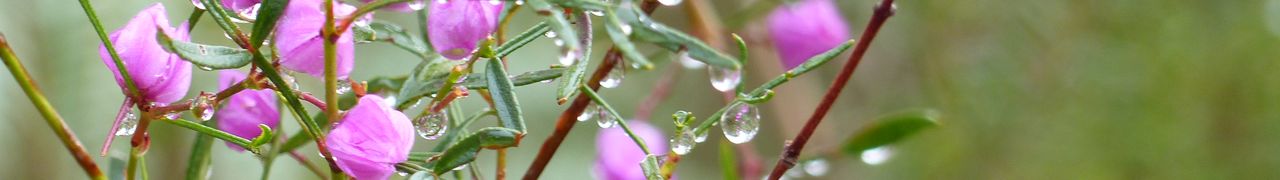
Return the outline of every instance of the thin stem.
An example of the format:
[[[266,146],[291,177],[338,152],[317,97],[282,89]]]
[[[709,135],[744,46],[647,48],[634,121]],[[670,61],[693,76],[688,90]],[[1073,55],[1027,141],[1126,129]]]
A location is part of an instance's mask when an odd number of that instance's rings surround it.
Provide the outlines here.
[[[47,124],[55,133],[66,148],[81,167],[91,179],[103,180],[107,178],[102,172],[77,138],[74,133],[56,111],[43,94],[39,91],[37,86],[11,48],[3,34],[0,34],[0,57],[11,74],[21,87],[28,98],[39,112]]]
[[[142,153],[140,148],[131,148],[129,156],[127,163],[127,167],[125,173],[125,178],[131,180],[135,179],[136,175],[137,165]]]
[[[336,72],[336,41],[341,33],[335,31],[334,26],[334,1],[330,1],[326,0],[324,8],[325,14],[325,21],[322,29],[322,33],[324,37],[324,44],[325,54],[324,69],[325,91],[327,105],[324,112],[330,123],[335,123],[341,121],[338,111],[337,81]],[[340,169],[335,166],[335,163],[330,163],[330,171],[333,177],[337,179],[345,179]],[[324,155],[329,162],[334,162],[333,156],[324,150]],[[315,139],[319,142],[325,139],[318,135]]]
[[[797,158],[823,118],[828,112],[851,77],[857,66],[864,56],[871,43],[886,20],[894,14],[894,0],[882,0],[877,6],[872,17],[868,24],[848,61],[835,79],[824,97],[823,101],[819,104],[811,118],[806,122],[804,127],[800,133],[787,145],[781,157],[770,175],[770,180],[777,180],[789,169],[793,167],[797,162]]]
[[[258,150],[250,145],[251,141],[249,140],[212,127],[206,126],[202,124],[186,120],[178,119],[163,119],[159,121],[165,122],[195,131],[199,133],[213,137],[239,146],[255,154],[259,154]]]
[[[523,178],[525,180],[534,180],[538,179],[573,126],[577,122],[576,117],[582,113],[590,100],[586,96],[579,94],[574,100],[572,104],[561,114],[557,120],[555,130],[543,144],[539,150],[537,155]],[[604,55],[604,60],[588,80],[584,82],[591,90],[599,89],[599,82],[613,69],[613,66],[618,65],[622,57],[621,53],[614,46]],[[656,0],[646,0],[640,4],[642,9],[646,14],[650,14],[657,8],[659,4]]]
[[[624,131],[645,154],[648,155],[652,154],[643,139],[634,134],[627,123],[617,111],[595,92],[587,86],[579,86],[580,91],[587,96],[591,98],[591,100],[599,106],[604,108],[613,118]]]
[[[209,169],[207,167],[211,161],[211,147],[213,143],[213,139],[212,136],[201,134],[196,134],[196,135],[188,161],[188,165],[186,179],[191,180],[198,180],[205,179]],[[212,120],[202,123],[206,126],[216,124],[216,120]]]
[[[143,101],[142,96],[135,83],[128,72],[122,60],[118,54],[116,49],[110,39],[97,16],[95,11],[90,3],[86,0],[78,0],[90,21],[108,53],[112,58],[117,70],[124,81],[128,91],[126,95],[133,97],[135,101]]]
[[[497,156],[496,160],[497,162],[495,170],[495,179],[498,180],[504,180],[506,175],[505,171],[507,155],[507,151],[506,147],[501,149],[497,149]]]
[[[318,177],[321,179],[328,179],[328,178],[320,167],[312,163],[303,156],[295,151],[291,151],[287,154],[291,157],[297,161]]]

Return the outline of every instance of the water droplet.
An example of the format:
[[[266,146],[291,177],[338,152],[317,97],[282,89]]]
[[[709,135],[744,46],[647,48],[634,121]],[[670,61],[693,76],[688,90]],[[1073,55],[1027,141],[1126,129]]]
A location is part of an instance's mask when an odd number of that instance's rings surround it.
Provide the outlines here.
[[[705,142],[707,138],[709,133],[705,132],[701,134],[694,133],[694,137],[695,137],[694,141],[698,143],[700,143]]]
[[[602,128],[609,128],[614,126],[618,123],[617,122],[607,109],[604,108],[604,106],[598,106],[597,104],[596,108],[597,120],[597,124]]]
[[[415,127],[420,137],[429,140],[433,140],[437,139],[443,135],[447,131],[449,118],[446,114],[444,110],[440,112],[432,113],[426,116],[421,117],[417,118],[414,122]]]
[[[399,171],[397,171],[397,175],[400,176],[408,176],[409,174],[405,172]]]
[[[420,100],[415,100],[413,104],[408,108],[410,109],[416,108],[418,107],[422,104],[423,100],[419,99]]]
[[[337,84],[336,93],[339,94],[345,94],[351,91],[352,89],[351,81],[347,79],[339,79],[341,80],[337,80]]]
[[[493,5],[498,5],[502,4],[502,2],[498,0],[489,0],[489,3]]]
[[[256,4],[249,8],[242,10],[238,12],[239,16],[249,20],[255,20],[259,11],[261,3],[258,4]],[[232,18],[234,20],[238,18]],[[248,23],[246,22],[240,22],[243,23]]]
[[[458,171],[463,170],[467,168],[469,164],[463,164],[459,166],[454,168],[453,171]]]
[[[760,115],[757,108],[753,105],[744,103],[740,103],[728,109],[730,110],[721,117],[721,127],[726,139],[735,144],[741,144],[751,141],[758,132],[759,126]]]
[[[803,163],[803,168],[806,173],[811,176],[817,177],[825,175],[829,169],[828,165],[825,159],[814,159]]]
[[[557,36],[556,32],[552,31],[548,31],[543,34],[548,38],[556,38]]]
[[[165,118],[171,120],[175,120],[180,118],[180,113],[176,112],[171,112],[164,115]]]
[[[588,104],[586,108],[585,107],[583,111],[577,118],[578,122],[586,121],[591,119],[598,114],[595,113],[596,108],[594,104]]]
[[[522,5],[524,4],[524,0],[516,0],[515,3],[517,5]]]
[[[606,88],[614,88],[619,87],[625,77],[625,67],[621,65],[614,65],[613,68],[599,83],[600,86]]]
[[[408,8],[409,7],[411,10],[416,11],[420,10],[424,8],[425,8],[426,4],[423,0],[415,0],[411,1],[405,2]]]
[[[678,52],[677,52],[676,56],[680,61],[681,65],[687,69],[697,69],[705,67],[707,65],[689,56],[689,54],[687,50],[682,50]]]
[[[399,101],[398,100],[396,96],[392,95],[385,95],[384,97],[384,103],[389,104],[395,105],[394,104]]]
[[[573,65],[581,56],[583,52],[579,49],[574,49],[568,48],[563,46],[564,41],[558,39],[555,40],[555,44],[562,47],[562,53],[558,60],[562,65],[566,66]]]
[[[195,7],[202,10],[206,9],[202,1],[198,0],[193,0],[192,2]]]
[[[893,153],[890,147],[882,146],[863,151],[860,156],[863,162],[869,165],[879,165],[887,161],[892,157]]]
[[[708,68],[710,80],[713,87],[717,90],[724,92],[729,92],[734,90],[738,86],[741,81],[741,71],[731,69],[715,67]]]
[[[214,106],[213,104],[215,100],[214,94],[206,93],[202,93],[193,99],[191,107],[192,112],[196,113],[196,116],[202,120],[206,121],[211,119],[215,113]]]
[[[620,29],[623,33],[623,34],[627,35],[631,35],[633,31],[633,29],[630,25],[626,24],[622,24],[621,26],[620,24]]]
[[[670,6],[674,6],[679,4],[683,2],[683,0],[659,0],[659,2],[663,5]]]
[[[139,118],[137,114],[131,108],[124,116],[122,121],[118,130],[117,130],[115,135],[120,136],[128,136],[133,135],[136,130],[138,124]]]
[[[604,15],[602,11],[596,10],[587,10],[586,12],[591,15],[596,16],[602,16]]]
[[[690,130],[684,130],[679,137],[674,137],[670,141],[672,151],[679,155],[685,155],[689,153],[697,143],[694,133]]]

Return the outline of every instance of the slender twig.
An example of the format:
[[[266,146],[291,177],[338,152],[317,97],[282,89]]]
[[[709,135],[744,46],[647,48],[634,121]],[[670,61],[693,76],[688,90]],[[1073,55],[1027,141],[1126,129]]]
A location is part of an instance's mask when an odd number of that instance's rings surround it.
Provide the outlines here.
[[[573,103],[558,117],[555,130],[543,144],[539,150],[537,155],[523,178],[525,180],[534,180],[538,179],[573,126],[577,122],[576,117],[582,113],[590,101],[590,97],[580,94],[573,101]],[[599,89],[599,83],[613,69],[613,66],[620,64],[622,56],[619,50],[614,47],[607,51],[601,64],[587,81],[584,82],[590,89],[595,90]],[[650,14],[658,7],[659,3],[655,0],[646,0],[640,4],[642,9],[646,14]]]
[[[325,52],[324,57],[324,70],[325,92],[327,105],[324,111],[331,124],[341,121],[338,111],[338,105],[336,65],[336,42],[341,33],[335,31],[334,26],[335,21],[334,18],[334,1],[325,1],[324,12],[325,10],[325,18],[324,25],[321,30],[324,40],[324,48]],[[340,169],[332,162],[330,168],[332,176],[336,179],[345,179]],[[322,152],[328,161],[333,162],[334,158],[327,152]],[[316,136],[316,141],[324,141],[323,136]]]
[[[43,117],[48,125],[55,133],[83,170],[93,179],[106,179],[106,177],[96,164],[70,128],[49,102],[45,96],[39,91],[37,86],[11,48],[3,34],[0,34],[0,57],[17,83],[21,86],[28,98]]]
[[[825,95],[823,101],[819,104],[814,113],[806,123],[801,132],[789,143],[786,146],[781,157],[770,175],[770,180],[778,180],[786,171],[794,166],[800,153],[819,124],[830,109],[847,83],[857,66],[864,56],[870,44],[875,37],[882,26],[888,18],[894,14],[894,0],[882,0],[875,9],[873,14],[848,61],[835,79]]]

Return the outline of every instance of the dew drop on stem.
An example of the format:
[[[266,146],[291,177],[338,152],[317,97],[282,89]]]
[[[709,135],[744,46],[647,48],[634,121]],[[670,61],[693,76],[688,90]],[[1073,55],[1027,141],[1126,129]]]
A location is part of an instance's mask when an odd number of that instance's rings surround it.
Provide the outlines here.
[[[759,113],[758,108],[753,105],[745,103],[738,103],[730,108],[725,114],[721,116],[720,124],[726,139],[735,144],[741,144],[751,141],[757,133],[759,129],[760,114]]]
[[[122,117],[124,118],[121,122],[120,126],[115,135],[120,136],[128,136],[133,135],[136,130],[137,126],[139,122],[139,117],[135,111],[131,109]]]
[[[600,87],[607,88],[614,88],[619,87],[625,77],[625,67],[622,65],[615,65],[611,71],[599,82]]]
[[[686,129],[681,132],[681,134],[674,137],[670,141],[672,151],[679,155],[685,155],[689,153],[694,147],[697,143],[693,131]]]
[[[732,69],[716,67],[708,67],[710,81],[713,87],[717,90],[723,92],[730,92],[734,90],[738,86],[741,81],[741,71]]]
[[[433,140],[437,139],[442,136],[446,132],[448,128],[449,118],[446,114],[446,111],[440,111],[415,119],[413,123],[417,132],[419,136],[427,140]]]
[[[615,126],[617,123],[612,115],[610,115],[610,112],[602,106],[597,105],[596,107],[597,121],[597,125],[602,128],[609,128]]]
[[[586,121],[591,119],[598,114],[595,113],[596,108],[593,102],[592,104],[588,104],[586,108],[583,109],[582,113],[579,114],[576,118],[579,122]]]

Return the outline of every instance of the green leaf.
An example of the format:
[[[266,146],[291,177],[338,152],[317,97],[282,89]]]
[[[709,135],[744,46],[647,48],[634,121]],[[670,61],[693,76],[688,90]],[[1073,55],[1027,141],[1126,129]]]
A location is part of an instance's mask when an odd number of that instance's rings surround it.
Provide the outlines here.
[[[229,47],[206,45],[174,40],[162,31],[158,31],[156,38],[159,44],[167,51],[178,55],[182,59],[190,62],[203,69],[210,70],[239,68],[248,65],[252,59],[252,54],[245,49]]]
[[[663,180],[664,178],[662,174],[661,175],[660,165],[658,157],[652,154],[647,154],[640,164],[640,165],[647,180]]]
[[[434,54],[430,49],[426,42],[424,42],[422,38],[416,37],[402,28],[396,25],[384,22],[374,22],[364,26],[357,25],[352,29],[356,34],[356,39],[367,38],[368,41],[378,41],[389,42],[398,47],[423,58],[429,58]]]
[[[574,32],[572,24],[568,20],[562,8],[554,6],[545,0],[527,0],[529,6],[541,15],[546,16],[546,20],[543,22],[548,22],[552,31],[556,34],[555,38],[557,38],[562,42],[561,51],[564,52],[577,51],[582,50],[577,33]]]
[[[409,161],[418,162],[424,162],[428,159],[433,156],[439,155],[441,153],[439,152],[410,152],[409,157]]]
[[[936,110],[924,109],[926,110],[912,110],[895,113],[877,118],[877,120],[852,136],[843,146],[842,151],[846,154],[854,156],[858,156],[864,151],[874,148],[898,142],[911,135],[916,134],[927,128],[937,126],[937,121],[939,114]]]
[[[515,50],[542,36],[548,31],[551,30],[546,22],[540,22],[529,29],[516,36],[500,46],[496,50],[497,52],[496,57],[504,57],[511,53]]]
[[[290,0],[263,0],[259,6],[258,13],[254,23],[252,33],[250,38],[255,48],[262,46],[264,41],[268,39],[276,24],[279,18],[283,13]]]
[[[421,98],[435,93],[443,84],[439,79],[443,79],[445,75],[438,75],[434,78],[430,78],[426,80],[413,78],[407,79],[398,96],[397,108],[401,109],[408,108],[410,102],[414,102]],[[550,69],[527,72],[513,76],[508,80],[515,86],[522,86],[554,79],[560,77],[566,68],[553,68]],[[488,89],[487,77],[479,75],[472,75],[467,77],[464,81],[457,84],[472,89]]]
[[[265,124],[260,124],[257,126],[261,129],[259,136],[258,136],[253,139],[251,139],[249,146],[252,147],[256,148],[271,141],[271,139],[275,136],[272,134],[274,134],[270,127]]]
[[[445,60],[441,57],[437,57],[431,61],[420,62],[410,74],[405,81],[397,97],[398,97],[396,104],[397,109],[406,109],[410,105],[409,102],[416,102],[421,97],[435,92],[439,86],[431,87],[426,86],[440,83],[441,79],[450,72],[451,68],[462,63],[453,61]]]
[[[709,65],[733,69],[741,69],[740,61],[713,48],[698,39],[680,31],[657,22],[643,13],[637,8],[632,7],[618,8],[617,16],[620,20],[630,25],[632,32],[630,36],[638,41],[653,43],[658,46],[673,52],[685,50],[691,58],[701,61]]]
[[[557,102],[561,104],[567,102],[568,98],[574,96],[577,92],[578,86],[583,83],[589,62],[588,60],[581,60],[570,66],[562,73],[561,77],[566,77],[561,80],[557,92]]]
[[[406,76],[400,76],[398,77],[377,77],[367,80],[368,86],[367,85],[368,92],[399,92],[408,77]]]
[[[432,168],[433,173],[440,175],[448,172],[459,166],[466,164],[475,160],[478,153],[482,148],[487,149],[492,149],[512,147],[518,143],[517,138],[522,132],[512,129],[497,127],[483,128],[459,141],[439,155]]]
[[[608,9],[610,9],[612,5],[606,2],[595,0],[549,0],[547,1],[558,5],[564,7],[576,9],[589,10],[602,11]]]
[[[625,24],[619,19],[615,11],[610,10],[605,12],[606,27],[608,34],[614,45],[625,57],[633,62],[633,67],[638,67],[638,69],[649,69],[653,68],[653,64],[645,56],[639,52],[629,38],[629,33],[634,29],[631,25]]]
[[[504,127],[513,129],[523,133],[525,130],[525,125],[519,104],[514,92],[514,86],[510,79],[506,78],[507,74],[500,60],[493,57],[487,64],[487,69],[485,75],[489,88],[489,92],[493,100],[493,104],[498,113],[499,119],[499,124]]]

